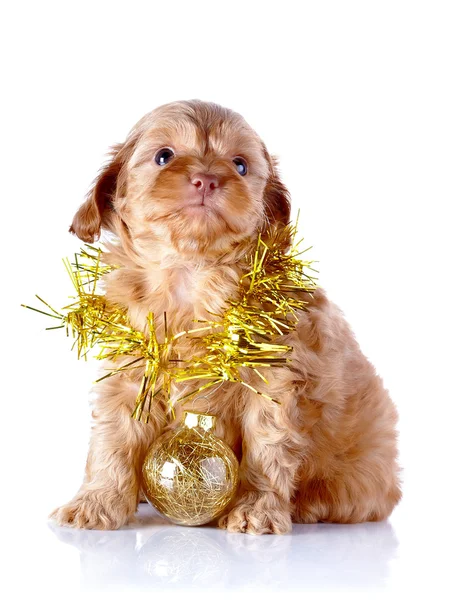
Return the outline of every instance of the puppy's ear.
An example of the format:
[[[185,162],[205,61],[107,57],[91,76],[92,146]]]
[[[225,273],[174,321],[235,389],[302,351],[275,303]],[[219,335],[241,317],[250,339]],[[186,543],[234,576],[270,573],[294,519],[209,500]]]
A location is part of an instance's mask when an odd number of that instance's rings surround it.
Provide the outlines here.
[[[264,202],[265,210],[268,220],[271,225],[281,224],[282,225],[288,225],[290,221],[291,204],[290,199],[290,195],[287,189],[281,181],[277,169],[277,160],[269,154],[264,145],[264,152],[269,168],[269,175],[264,192]]]
[[[117,190],[124,185],[124,181],[120,181],[120,176],[128,155],[125,149],[125,144],[119,144],[112,147],[110,154],[110,158],[94,181],[85,201],[80,207],[74,217],[71,225],[69,231],[85,242],[93,242],[100,237],[101,227],[108,229],[111,215],[114,211],[113,200]]]

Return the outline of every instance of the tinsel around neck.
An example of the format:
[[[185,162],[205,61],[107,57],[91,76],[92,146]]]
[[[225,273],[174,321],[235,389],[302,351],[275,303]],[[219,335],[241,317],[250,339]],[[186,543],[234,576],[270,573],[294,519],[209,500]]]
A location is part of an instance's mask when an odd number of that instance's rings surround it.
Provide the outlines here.
[[[109,363],[107,373],[97,381],[140,367],[144,370],[132,418],[147,422],[150,415],[152,400],[159,394],[164,394],[168,409],[173,412],[171,393],[171,382],[197,381],[195,390],[176,401],[181,402],[194,394],[225,381],[235,382],[270,400],[277,401],[245,381],[245,369],[250,369],[259,376],[264,385],[268,383],[260,368],[275,368],[287,364],[292,347],[274,342],[275,338],[294,331],[297,321],[297,312],[305,308],[307,300],[298,298],[298,292],[314,293],[316,277],[306,274],[306,269],[315,272],[311,265],[313,261],[303,260],[302,255],[310,248],[299,250],[302,240],[292,243],[297,233],[296,226],[271,228],[258,238],[255,252],[245,258],[248,266],[240,280],[237,299],[229,300],[223,315],[212,315],[215,320],[195,322],[199,327],[169,334],[166,313],[164,313],[164,340],[157,340],[154,312],[149,312],[147,317],[148,331],[147,335],[131,326],[126,308],[109,303],[99,287],[101,277],[117,267],[102,263],[102,248],[87,245],[75,255],[74,262],[65,259],[64,263],[76,292],[72,302],[58,312],[38,296],[47,310],[31,308],[57,320],[58,324],[47,329],[65,329],[68,336],[73,336],[79,359],[95,347],[99,350],[95,358],[117,361],[117,367]],[[177,346],[182,338],[200,340],[205,353],[191,358],[178,357]]]

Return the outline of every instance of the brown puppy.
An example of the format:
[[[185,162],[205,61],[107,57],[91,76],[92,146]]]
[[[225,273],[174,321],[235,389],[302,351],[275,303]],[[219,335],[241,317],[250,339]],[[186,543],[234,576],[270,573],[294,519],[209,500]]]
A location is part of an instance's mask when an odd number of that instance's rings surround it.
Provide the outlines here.
[[[164,310],[173,333],[194,327],[193,319],[208,319],[224,310],[227,300],[235,295],[244,266],[243,257],[254,247],[258,231],[270,224],[288,224],[290,217],[289,195],[278,177],[275,165],[260,138],[238,114],[214,104],[192,101],[163,105],[139,121],[124,143],[115,147],[110,161],[100,174],[87,199],[75,215],[71,229],[82,240],[93,242],[103,229],[114,233],[117,242],[108,245],[107,262],[121,266],[105,278],[107,298],[127,307],[132,324],[145,332],[148,310],[154,311],[160,334]],[[234,383],[225,383],[207,398],[196,401],[195,410],[207,409],[219,417],[217,433],[232,446],[240,459],[241,486],[231,509],[218,520],[221,527],[250,533],[288,533],[292,522],[313,523],[320,521],[347,523],[386,519],[400,498],[396,443],[396,411],[372,365],[365,358],[338,308],[318,289],[306,310],[300,312],[297,330],[282,340],[293,347],[292,362],[286,367],[265,372],[270,384],[264,391],[281,402],[275,404]],[[136,511],[140,490],[140,469],[146,449],[168,424],[164,401],[154,403],[149,425],[130,419],[142,373],[131,370],[99,383],[93,414],[94,422],[84,484],[71,502],[52,513],[59,524],[88,528],[115,529],[129,522]],[[180,356],[188,356],[201,350],[186,339]],[[189,386],[174,386],[173,398],[189,392]],[[248,375],[247,382],[260,385]]]

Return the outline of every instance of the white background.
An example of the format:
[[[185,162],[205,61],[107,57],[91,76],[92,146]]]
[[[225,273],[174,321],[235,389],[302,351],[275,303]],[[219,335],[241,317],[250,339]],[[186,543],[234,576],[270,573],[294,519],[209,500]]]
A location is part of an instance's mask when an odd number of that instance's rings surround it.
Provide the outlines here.
[[[2,293],[2,539],[7,577],[0,586],[12,585],[7,597],[101,595],[174,592],[189,587],[194,598],[214,587],[214,595],[277,588],[293,595],[355,593],[388,597],[419,590],[439,599],[447,594],[448,500],[449,355],[448,212],[450,184],[450,23],[448,2],[426,1],[253,2],[252,1],[168,2],[4,2],[1,17],[2,93],[1,97]],[[367,355],[376,366],[398,407],[404,498],[387,525],[295,529],[293,536],[254,538],[204,528],[189,530],[156,523],[113,534],[50,530],[45,519],[50,510],[71,498],[82,478],[89,431],[88,391],[96,365],[78,363],[61,332],[45,332],[46,319],[20,308],[20,302],[32,303],[35,292],[61,307],[71,289],[60,262],[81,244],[66,231],[110,145],[123,140],[136,119],[163,102],[193,98],[215,101],[242,113],[280,160],[282,176],[293,197],[294,209],[301,208],[301,230],[319,263],[321,283],[343,309]]]

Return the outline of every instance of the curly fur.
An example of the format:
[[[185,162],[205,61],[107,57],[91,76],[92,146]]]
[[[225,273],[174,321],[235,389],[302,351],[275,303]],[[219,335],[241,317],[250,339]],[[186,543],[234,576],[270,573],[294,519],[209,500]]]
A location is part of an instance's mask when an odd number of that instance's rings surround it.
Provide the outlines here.
[[[114,147],[110,158],[74,219],[70,230],[85,241],[94,241],[102,230],[113,232],[115,241],[108,243],[107,261],[120,267],[105,278],[107,298],[127,307],[131,323],[145,332],[147,312],[153,310],[161,334],[164,310],[174,333],[193,326],[193,319],[205,319],[224,310],[227,299],[235,296],[244,265],[243,257],[254,247],[258,230],[268,225],[289,222],[289,194],[279,179],[275,162],[258,136],[238,114],[214,104],[194,101],[168,104],[146,115],[131,131],[125,143]],[[293,521],[303,523],[329,522],[352,523],[386,519],[400,498],[396,441],[396,410],[378,375],[359,347],[340,310],[318,288],[305,311],[300,311],[296,331],[282,340],[293,346],[292,362],[285,368],[265,371],[269,384],[267,392],[281,402],[277,405],[236,384],[225,383],[209,396],[195,401],[195,410],[208,410],[218,416],[217,434],[230,444],[240,460],[240,487],[232,506],[218,521],[220,528],[256,534],[289,532]],[[131,521],[140,498],[141,462],[150,443],[169,425],[163,401],[154,404],[149,425],[130,419],[142,373],[131,371],[99,383],[93,413],[94,422],[84,482],[73,500],[52,513],[59,524],[87,528],[116,529]],[[221,185],[201,208],[191,182],[194,172],[215,173]],[[175,150],[175,158],[162,168],[154,163],[155,152],[165,145]],[[235,156],[245,157],[250,169],[244,178],[237,173],[233,160]],[[202,350],[186,339],[179,354],[188,355]],[[193,383],[175,387],[173,396],[184,394]],[[182,407],[177,407],[177,424]]]

